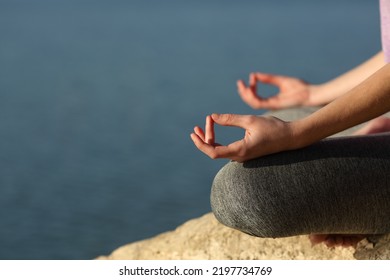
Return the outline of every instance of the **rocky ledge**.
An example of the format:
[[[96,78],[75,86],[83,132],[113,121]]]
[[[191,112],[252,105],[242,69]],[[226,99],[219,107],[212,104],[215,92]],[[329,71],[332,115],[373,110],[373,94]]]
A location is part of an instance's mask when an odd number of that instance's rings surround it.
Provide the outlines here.
[[[122,246],[114,251],[108,256],[102,256],[97,259],[131,260],[222,260],[313,260],[342,260],[365,259],[390,259],[390,235],[372,237],[360,242],[356,250],[352,248],[341,248],[329,249],[323,245],[312,246],[307,236],[299,236],[286,238],[270,239],[256,238],[226,227],[222,225],[214,218],[213,214],[209,213],[199,218],[188,221],[173,231],[163,233],[152,238]]]

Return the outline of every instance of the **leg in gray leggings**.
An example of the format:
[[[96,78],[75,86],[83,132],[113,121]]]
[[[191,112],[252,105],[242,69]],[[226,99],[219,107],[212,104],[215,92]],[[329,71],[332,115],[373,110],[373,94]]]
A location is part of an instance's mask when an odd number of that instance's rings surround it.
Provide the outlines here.
[[[258,237],[282,237],[306,234],[381,234],[390,233],[390,134],[380,134],[368,136],[331,138],[299,150],[284,152],[241,163],[231,162],[222,168],[214,180],[211,195],[212,209],[217,219],[225,225]]]

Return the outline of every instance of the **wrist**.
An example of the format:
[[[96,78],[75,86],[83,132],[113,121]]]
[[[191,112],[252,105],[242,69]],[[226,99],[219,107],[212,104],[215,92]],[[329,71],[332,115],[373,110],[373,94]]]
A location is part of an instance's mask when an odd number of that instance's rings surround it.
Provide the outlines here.
[[[326,104],[330,102],[332,100],[328,100],[326,92],[328,92],[329,91],[327,83],[322,83],[324,84],[308,85],[308,91],[309,93],[307,102],[303,105],[308,106],[321,106]]]
[[[301,119],[293,121],[287,123],[289,134],[289,139],[286,141],[288,144],[287,150],[293,150],[302,148],[310,144],[310,140],[305,136],[306,134],[305,123],[305,119]]]

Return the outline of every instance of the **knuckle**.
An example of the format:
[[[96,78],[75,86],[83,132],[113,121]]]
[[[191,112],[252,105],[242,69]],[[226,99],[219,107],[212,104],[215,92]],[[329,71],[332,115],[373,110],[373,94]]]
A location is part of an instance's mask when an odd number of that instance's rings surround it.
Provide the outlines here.
[[[238,153],[236,153],[239,158],[245,158],[248,152],[246,147],[244,146],[243,146],[239,148],[237,152]]]
[[[250,125],[254,124],[256,122],[257,118],[256,116],[252,115],[251,115],[247,117],[247,124]]]
[[[207,155],[212,159],[214,159],[218,158],[218,154],[215,150],[212,150],[208,151]]]
[[[217,159],[218,157],[218,156],[215,152],[211,152],[207,155],[212,159]]]
[[[224,116],[224,120],[226,123],[230,123],[234,118],[234,115],[232,114],[225,114]]]
[[[234,117],[234,115],[232,114],[227,114],[226,117],[228,121],[229,119],[229,121],[233,119]]]
[[[258,102],[252,101],[251,105],[250,103],[251,108],[257,110],[262,109],[262,107],[260,103]]]

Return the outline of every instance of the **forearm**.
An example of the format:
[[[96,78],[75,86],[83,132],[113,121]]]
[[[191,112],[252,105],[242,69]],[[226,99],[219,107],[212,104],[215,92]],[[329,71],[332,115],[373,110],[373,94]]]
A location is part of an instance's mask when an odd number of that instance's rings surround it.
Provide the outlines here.
[[[362,82],[378,70],[385,65],[384,57],[383,52],[380,52],[374,56],[360,65],[330,81],[320,85],[312,85],[312,93],[309,98],[308,104],[314,106],[323,105],[328,103],[334,100],[340,96],[346,93],[353,88]]]
[[[326,137],[356,125],[374,118],[390,111],[390,63],[380,69],[363,82],[343,95],[306,118],[296,121],[290,123],[292,135],[292,149],[303,147],[311,144]]]

